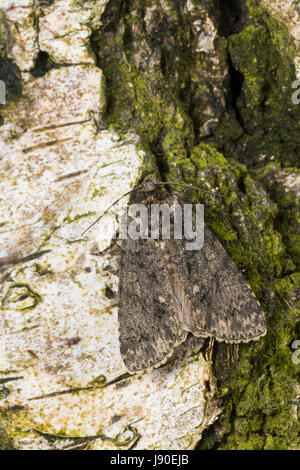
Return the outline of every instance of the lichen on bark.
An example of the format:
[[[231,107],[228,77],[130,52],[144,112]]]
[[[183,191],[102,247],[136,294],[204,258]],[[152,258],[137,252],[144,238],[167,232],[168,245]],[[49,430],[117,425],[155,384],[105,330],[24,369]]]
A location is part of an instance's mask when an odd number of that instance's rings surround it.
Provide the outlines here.
[[[219,420],[206,431],[198,445],[200,449],[300,449],[298,412],[299,388],[297,381],[298,366],[292,362],[291,344],[299,337],[300,286],[299,169],[300,139],[299,135],[300,107],[291,103],[292,84],[296,77],[297,50],[286,24],[278,19],[267,7],[269,2],[260,0],[159,0],[109,0],[101,17],[101,24],[90,26],[93,31],[86,45],[87,57],[101,69],[105,78],[106,111],[102,122],[125,136],[130,131],[141,136],[138,145],[149,157],[143,167],[143,176],[157,171],[163,180],[171,180],[194,184],[205,190],[216,190],[224,199],[195,192],[192,197],[205,203],[206,221],[244,274],[265,310],[268,318],[268,335],[258,343],[235,346],[215,344],[214,367],[224,408]],[[51,56],[52,46],[37,55],[32,76],[42,76],[51,69],[61,67],[54,61],[62,59],[59,54]],[[1,47],[0,80],[2,67],[12,63]],[[0,442],[9,443],[0,430]],[[16,79],[12,88],[13,96],[19,83]],[[14,108],[13,102],[4,113]],[[73,55],[70,64],[77,61]],[[21,73],[15,68],[16,77]]]

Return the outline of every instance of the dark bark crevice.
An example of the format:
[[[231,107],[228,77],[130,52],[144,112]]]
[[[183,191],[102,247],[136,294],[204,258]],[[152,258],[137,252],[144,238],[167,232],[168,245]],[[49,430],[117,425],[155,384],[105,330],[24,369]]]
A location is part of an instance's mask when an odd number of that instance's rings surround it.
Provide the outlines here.
[[[215,0],[215,6],[218,13],[217,17],[218,29],[219,35],[226,37],[239,32],[243,29],[248,19],[249,12],[247,6],[246,0]]]
[[[36,59],[34,68],[31,71],[31,75],[35,78],[43,77],[47,72],[54,68],[58,68],[60,64],[56,64],[47,52],[43,51],[40,51]]]

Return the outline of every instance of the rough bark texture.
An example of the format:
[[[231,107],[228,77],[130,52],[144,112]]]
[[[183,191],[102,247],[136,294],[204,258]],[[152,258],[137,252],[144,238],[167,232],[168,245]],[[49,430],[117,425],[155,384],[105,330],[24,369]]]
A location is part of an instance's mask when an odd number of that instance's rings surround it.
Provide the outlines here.
[[[12,28],[13,10],[5,10],[1,30],[2,43],[19,46],[2,47],[0,78],[6,80],[10,98],[19,96],[21,84],[31,80],[29,76],[40,77],[53,72],[64,63],[69,65],[83,62],[102,71],[105,78],[106,111],[98,109],[97,123],[128,137],[128,130],[139,137],[136,147],[147,155],[136,177],[158,172],[162,179],[191,183],[206,190],[218,189],[224,200],[202,196],[201,201],[206,203],[206,221],[246,277],[267,314],[268,334],[260,342],[237,346],[215,345],[213,357],[214,373],[218,381],[218,396],[223,396],[223,410],[217,422],[205,431],[198,445],[199,449],[299,449],[299,365],[292,363],[292,343],[299,338],[300,283],[299,166],[300,140],[300,106],[292,103],[292,84],[299,76],[299,2],[270,2],[259,0],[159,0],[111,0],[107,2],[77,1],[77,8],[90,8],[92,12],[85,23],[85,32],[76,37],[80,58],[68,54],[67,32],[57,39],[54,29],[57,22],[50,17],[59,2],[50,2],[49,10],[36,7],[31,16],[32,24],[39,20],[41,35],[38,48],[34,29],[28,19],[26,25],[32,46],[26,57],[21,53],[20,29]],[[3,119],[24,126],[14,102],[10,101],[2,111]],[[4,447],[12,444],[0,431],[0,441]],[[10,422],[9,410],[2,413],[4,422]],[[74,2],[67,2],[72,11]],[[198,441],[193,434],[192,443]],[[5,385],[2,394],[8,393]],[[199,200],[199,192],[193,196]],[[32,98],[36,88],[33,84]]]

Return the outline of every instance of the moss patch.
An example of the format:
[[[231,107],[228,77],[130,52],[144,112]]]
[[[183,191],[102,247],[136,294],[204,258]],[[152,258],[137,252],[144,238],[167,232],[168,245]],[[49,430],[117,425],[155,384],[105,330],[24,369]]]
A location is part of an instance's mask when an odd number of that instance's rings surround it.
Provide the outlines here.
[[[298,131],[300,119],[300,108],[291,102],[292,84],[295,79],[295,70],[293,62],[294,49],[285,25],[279,23],[266,12],[258,1],[247,1],[250,14],[247,25],[241,32],[228,36],[228,53],[234,71],[239,73],[242,78],[241,87],[235,97],[235,109],[237,117],[243,129],[243,133],[234,146],[226,141],[224,123],[216,132],[218,147],[222,148],[228,156],[233,156],[241,161],[249,163],[253,166],[261,166],[270,161],[276,161],[285,166],[297,165],[300,143],[300,139]],[[231,118],[234,128],[236,125],[235,120]],[[227,121],[226,128],[230,127]]]

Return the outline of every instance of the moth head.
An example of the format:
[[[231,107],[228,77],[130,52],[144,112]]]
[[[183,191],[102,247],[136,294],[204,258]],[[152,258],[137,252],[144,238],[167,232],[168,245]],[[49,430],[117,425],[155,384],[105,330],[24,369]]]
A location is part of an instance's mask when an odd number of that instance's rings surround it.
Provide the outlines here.
[[[145,179],[142,186],[142,191],[149,192],[153,191],[155,190],[157,186],[155,180],[151,179]]]

